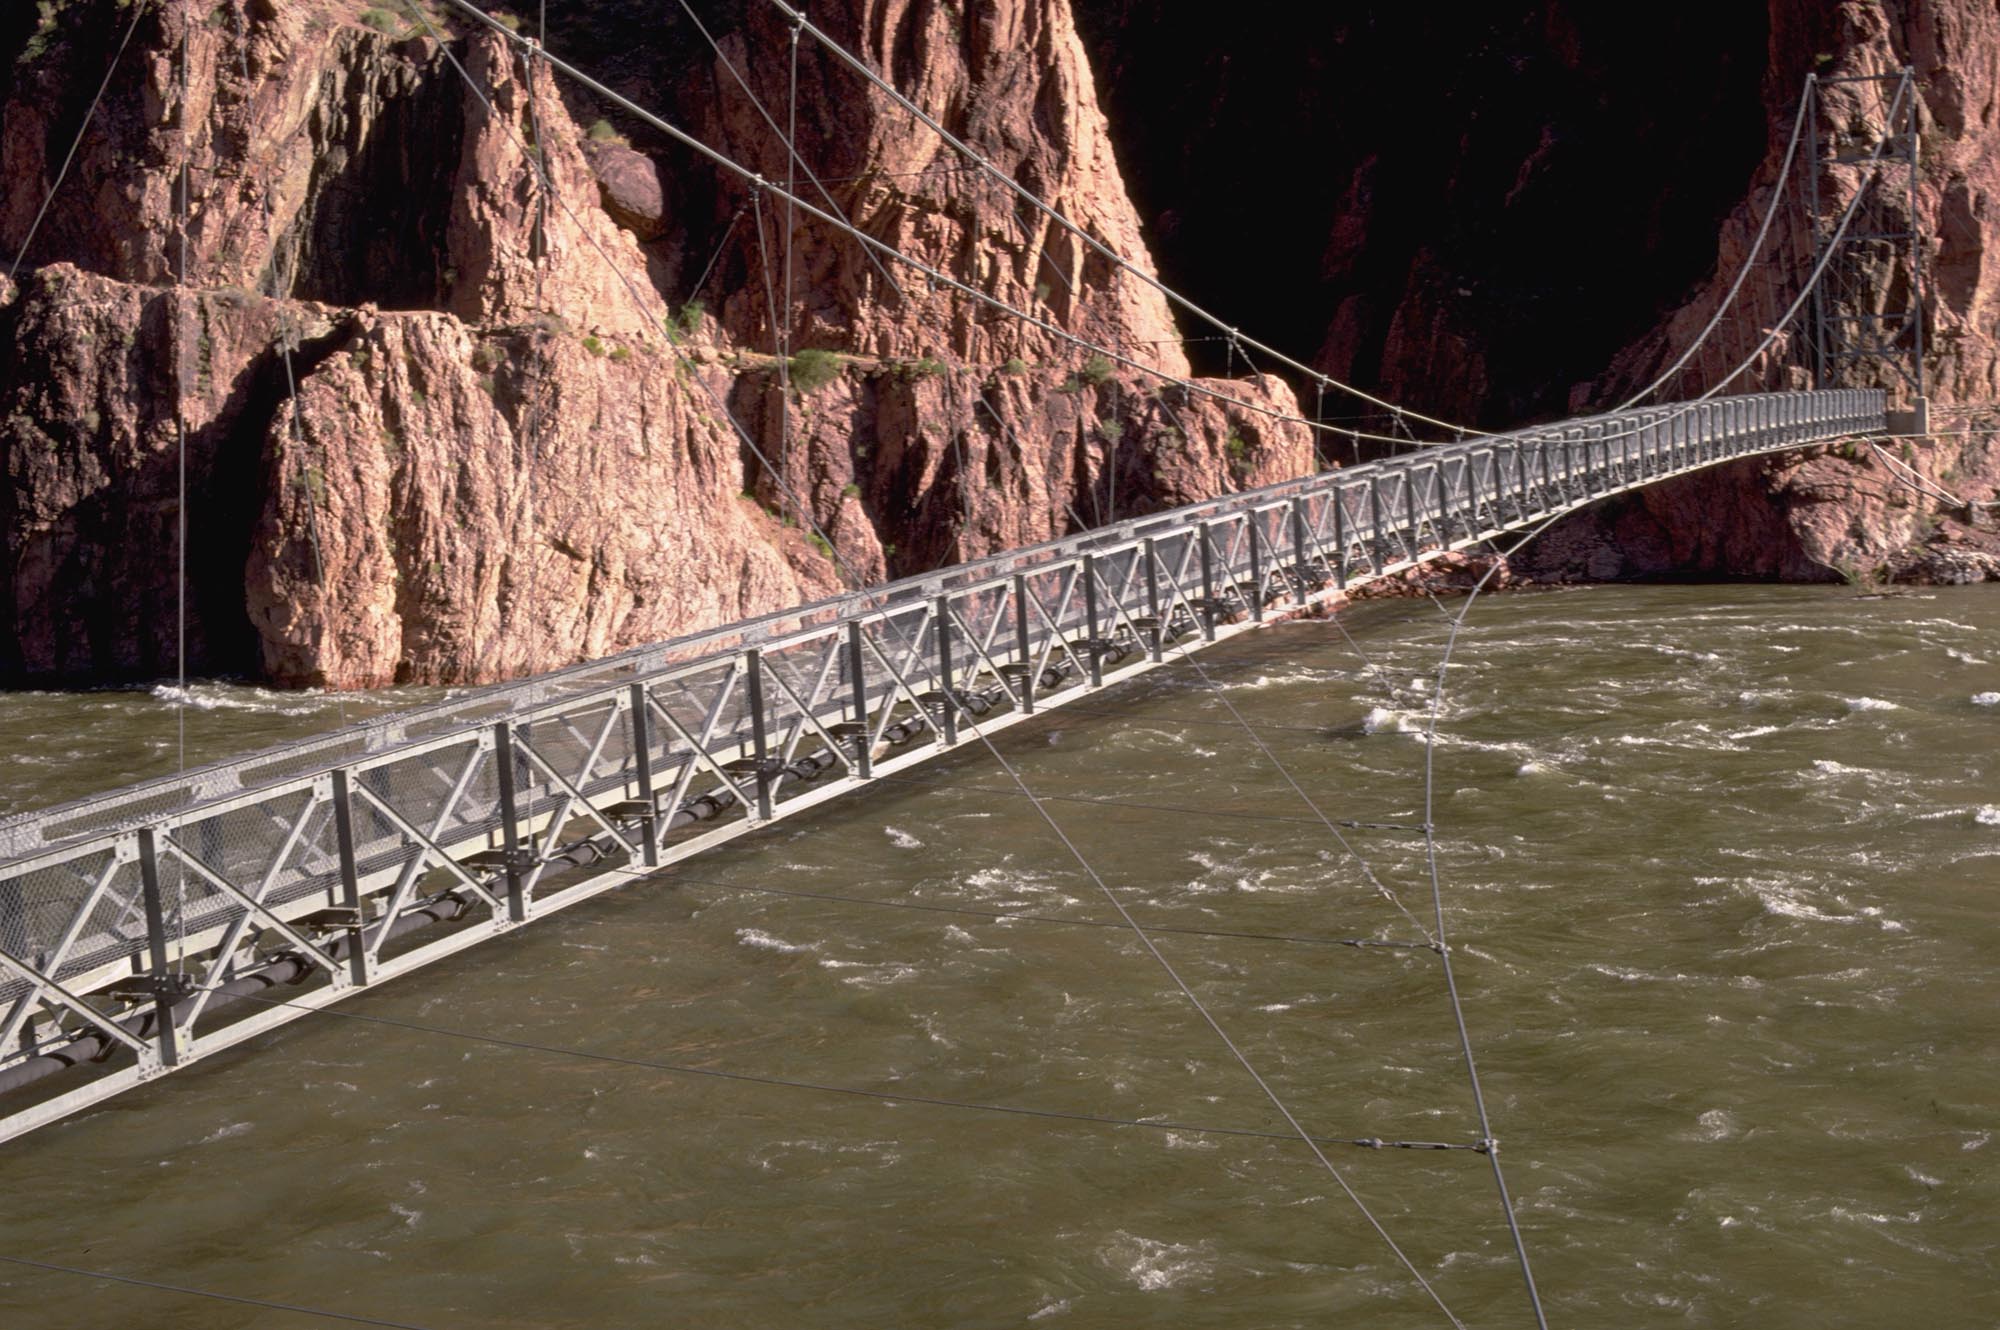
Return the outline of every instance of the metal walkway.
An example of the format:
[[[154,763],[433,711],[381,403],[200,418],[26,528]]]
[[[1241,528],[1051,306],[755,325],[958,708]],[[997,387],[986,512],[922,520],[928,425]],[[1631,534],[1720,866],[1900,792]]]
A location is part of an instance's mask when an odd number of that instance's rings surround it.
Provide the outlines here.
[[[1294,480],[762,617],[77,803],[0,821],[0,1140],[8,1139],[324,1006],[769,823],[996,731],[1353,587],[1599,499],[1728,460],[1885,430],[1884,394],[1853,390],[1745,396],[1581,419]],[[244,999],[283,984],[287,1007]]]

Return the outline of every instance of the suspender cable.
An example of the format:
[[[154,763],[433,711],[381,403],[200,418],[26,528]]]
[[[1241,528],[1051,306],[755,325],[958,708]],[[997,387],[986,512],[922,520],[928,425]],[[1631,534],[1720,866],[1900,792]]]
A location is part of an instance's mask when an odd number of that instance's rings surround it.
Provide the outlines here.
[[[838,211],[838,204],[828,189],[826,178],[819,175],[796,152],[794,137],[781,131],[772,115],[728,53],[724,50],[688,0],[680,0],[680,6],[720,62],[774,136],[784,140],[790,155],[788,170],[795,167],[803,172],[829,210]],[[904,293],[894,277],[873,251],[864,248],[862,252],[881,277],[900,298]],[[849,183],[864,177],[855,177],[837,182]]]
[[[1674,362],[1661,372],[1653,381],[1611,410],[1616,413],[1631,409],[1650,396],[1675,376],[1699,351],[1733,305],[1762,249],[1781,204],[1805,126],[1810,94],[1817,75],[1806,75],[1807,95],[1802,95],[1780,171],[1751,249],[1745,256],[1730,287],[1714,313],[1695,339]]]
[[[183,340],[177,336],[172,340],[175,362],[176,484],[176,709],[178,766],[183,777],[187,769],[187,564],[188,514],[186,392]],[[176,301],[176,332],[182,312],[180,298],[187,282],[191,176],[192,128],[189,123],[189,42],[192,30],[191,20],[182,29],[178,65],[180,164],[175,210],[177,239],[174,278]],[[178,940],[175,960],[176,974],[185,971],[187,920],[186,866],[176,856],[176,909]]]

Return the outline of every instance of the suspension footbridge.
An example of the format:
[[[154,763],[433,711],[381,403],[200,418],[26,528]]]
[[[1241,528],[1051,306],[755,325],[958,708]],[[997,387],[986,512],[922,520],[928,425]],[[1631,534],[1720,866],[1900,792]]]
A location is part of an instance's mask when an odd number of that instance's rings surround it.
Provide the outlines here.
[[[1045,217],[1251,354],[1390,411],[1401,434],[1332,431],[1408,451],[1106,526],[841,595],[0,822],[0,1141],[34,1130],[577,904],[839,798],[859,799],[911,767],[975,745],[989,750],[1032,801],[1036,797],[992,741],[1006,730],[1280,620],[1321,612],[1362,588],[1454,553],[1528,538],[1583,506],[1727,463],[1891,430],[1889,394],[1874,388],[1728,392],[1796,326],[1817,320],[1812,347],[1822,366],[1840,358],[1815,295],[1836,271],[1863,190],[1816,240],[1789,306],[1701,395],[1641,405],[1694,364],[1759,260],[1784,188],[1782,176],[1737,281],[1696,341],[1647,388],[1611,411],[1500,434],[1473,431],[1370,397],[1225,326],[1020,187],[798,12],[781,4],[797,38],[809,35]],[[447,2],[520,57],[530,82],[553,69],[852,240],[875,264],[903,264],[943,289],[1185,392],[1272,414],[1215,386],[1165,376],[1119,346],[1100,346],[901,252],[847,222],[829,196],[766,180],[571,67],[463,0]],[[1455,1141],[1324,1141],[1306,1132],[1166,959],[1151,952],[1344,1191],[1322,1148],[1335,1144],[1466,1150],[1486,1156],[1506,1197],[1462,1014],[1459,1021],[1479,1132]],[[1432,926],[1404,911],[1417,936],[1392,943],[1435,951],[1457,1010],[1441,900]],[[420,8],[412,12],[483,105],[487,95]],[[1900,138],[1889,134],[1846,159],[1880,172]],[[568,208],[534,154],[528,154],[540,207]],[[771,476],[783,475],[719,400],[713,404]],[[1006,1112],[1034,1110],[883,1094],[879,1098]],[[1409,422],[1452,432],[1454,441],[1416,444]],[[1037,802],[1050,827],[1092,879],[1097,873]],[[1905,75],[1886,120],[1910,114]],[[795,144],[766,112],[792,163],[803,169]],[[1149,951],[1148,932],[1104,889]],[[1415,1282],[1436,1293],[1376,1224]],[[1338,823],[1293,784],[1337,839]]]

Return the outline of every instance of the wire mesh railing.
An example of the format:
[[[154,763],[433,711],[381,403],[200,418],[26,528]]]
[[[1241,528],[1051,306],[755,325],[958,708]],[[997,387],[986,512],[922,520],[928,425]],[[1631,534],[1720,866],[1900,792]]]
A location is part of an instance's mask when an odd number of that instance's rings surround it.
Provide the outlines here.
[[[1750,396],[1571,421],[1287,481],[750,620],[269,751],[0,823],[0,1140],[301,1014],[232,1000],[277,973],[320,1005],[973,739],[969,721],[988,733],[1277,616],[1594,499],[1724,460],[1885,428],[1883,393],[1848,390]],[[83,1063],[94,1067],[87,1083],[55,1096],[29,1088]]]

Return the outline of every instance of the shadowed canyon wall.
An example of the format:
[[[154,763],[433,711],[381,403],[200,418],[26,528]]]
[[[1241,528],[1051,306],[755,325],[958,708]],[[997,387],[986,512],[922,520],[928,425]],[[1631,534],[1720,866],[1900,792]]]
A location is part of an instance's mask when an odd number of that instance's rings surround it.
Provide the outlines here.
[[[17,254],[50,196],[18,277],[0,293],[0,678],[73,681],[163,674],[176,652],[174,557],[185,432],[190,669],[341,686],[504,678],[1311,468],[1296,385],[1255,373],[1143,282],[970,170],[931,132],[818,48],[765,3],[700,4],[706,34],[678,7],[628,0],[565,4],[550,47],[763,175],[1044,327],[975,303],[849,238],[429,6],[444,47],[406,7],[331,0],[168,0],[131,7],[74,0],[0,16],[0,258]],[[1255,8],[1197,15],[1156,0],[839,0],[812,15],[996,166],[1111,247],[1245,329],[1408,405],[1492,428],[1608,403],[1681,346],[1714,306],[1773,176],[1803,71],[1920,67],[1928,163],[1917,218],[1936,254],[1933,346],[1943,396],[1993,397],[1988,232],[1995,18],[1970,4],[1686,6],[1634,35],[1582,5],[1505,5],[1470,26],[1387,6],[1349,6],[1306,23]],[[1823,457],[1736,466],[1580,519],[1550,547],[1546,576],[1735,573],[1831,577],[1827,564],[1890,559],[1932,519],[1866,463]],[[47,194],[129,22],[133,34],[60,189]],[[1965,448],[1937,462],[1985,498],[1986,463]],[[1064,334],[1110,348],[1136,366],[1096,359]],[[797,119],[798,164],[775,130]]]

